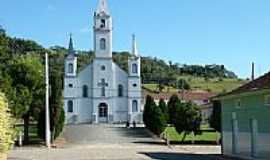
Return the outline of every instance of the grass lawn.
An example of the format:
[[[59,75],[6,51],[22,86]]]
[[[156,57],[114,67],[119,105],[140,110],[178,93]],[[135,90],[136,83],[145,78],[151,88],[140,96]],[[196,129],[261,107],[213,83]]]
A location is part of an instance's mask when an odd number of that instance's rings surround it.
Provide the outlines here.
[[[30,144],[35,143],[33,144],[37,144],[41,142],[43,141],[38,137],[37,132],[37,128],[36,124],[30,124],[29,127],[29,138]],[[24,128],[23,124],[16,124],[15,128],[17,136],[19,136],[19,132],[21,131],[23,136],[24,134]]]
[[[206,142],[216,142],[217,136],[220,136],[219,133],[217,133],[214,131],[206,127],[204,128],[202,128],[202,134],[200,135],[195,136],[195,141]],[[178,134],[175,129],[174,127],[167,127],[165,131],[169,137],[170,140],[172,141],[181,142],[184,134]],[[190,141],[192,140],[192,136],[191,135],[187,135],[185,139],[185,142]]]
[[[222,80],[217,78],[213,78],[206,81],[203,77],[187,76],[179,76],[179,79],[184,79],[191,85],[191,89],[197,90],[195,89],[202,90],[207,90],[216,93],[228,92],[246,83],[248,81],[243,80],[233,79],[223,78]],[[144,84],[143,86],[149,89],[150,90],[155,91],[157,88],[157,84]],[[177,92],[177,89],[170,87],[169,91],[172,92]],[[164,87],[166,88],[162,91],[164,92],[167,92],[167,88],[169,87]]]

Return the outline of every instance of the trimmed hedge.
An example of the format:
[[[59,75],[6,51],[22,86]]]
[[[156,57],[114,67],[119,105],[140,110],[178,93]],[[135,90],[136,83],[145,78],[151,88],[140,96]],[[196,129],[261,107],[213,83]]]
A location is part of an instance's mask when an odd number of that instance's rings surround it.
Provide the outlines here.
[[[0,95],[0,155],[1,153],[3,154],[7,152],[10,147],[14,142],[13,136],[14,138],[14,133],[15,133],[12,127],[12,121],[11,116],[9,112],[8,105],[7,101],[5,97],[1,92]]]

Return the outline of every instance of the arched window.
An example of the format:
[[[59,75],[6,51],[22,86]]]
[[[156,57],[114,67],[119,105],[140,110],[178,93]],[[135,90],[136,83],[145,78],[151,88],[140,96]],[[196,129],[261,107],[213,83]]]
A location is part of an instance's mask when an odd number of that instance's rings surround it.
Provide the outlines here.
[[[138,112],[138,101],[137,100],[133,100],[132,103],[132,112]]]
[[[119,97],[123,97],[123,86],[122,85],[118,85],[118,95]]]
[[[88,86],[86,85],[84,85],[82,90],[83,94],[83,97],[86,98],[88,97]]]
[[[73,73],[73,64],[71,63],[69,64],[68,65],[68,73]]]
[[[101,38],[100,41],[100,48],[101,50],[105,50],[106,48],[106,39],[105,38]]]
[[[138,68],[137,64],[132,64],[132,73],[138,73]]]
[[[106,22],[105,19],[101,19],[101,23],[100,27],[103,28],[107,27],[106,26]]]
[[[73,101],[69,100],[67,104],[68,107],[68,111],[69,113],[73,113]]]

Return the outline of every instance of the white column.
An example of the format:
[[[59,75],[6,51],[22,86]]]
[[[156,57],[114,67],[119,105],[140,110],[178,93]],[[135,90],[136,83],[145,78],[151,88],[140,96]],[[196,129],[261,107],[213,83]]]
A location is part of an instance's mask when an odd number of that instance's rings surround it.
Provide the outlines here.
[[[238,122],[236,117],[236,113],[234,111],[232,114],[232,153],[235,154],[239,153],[238,146]]]
[[[258,130],[258,124],[256,119],[252,119],[250,120],[251,136],[251,155],[252,157],[256,157],[257,155],[257,146],[258,148],[257,144]]]
[[[45,96],[46,100],[45,112],[46,116],[45,114],[46,117],[45,118],[46,120],[45,119],[46,130],[45,128],[46,136],[46,145],[49,149],[51,145],[50,143],[51,143],[50,123],[49,108],[49,75],[48,58],[48,53],[46,53],[45,56],[45,68],[46,80],[45,84],[46,82],[46,98]]]

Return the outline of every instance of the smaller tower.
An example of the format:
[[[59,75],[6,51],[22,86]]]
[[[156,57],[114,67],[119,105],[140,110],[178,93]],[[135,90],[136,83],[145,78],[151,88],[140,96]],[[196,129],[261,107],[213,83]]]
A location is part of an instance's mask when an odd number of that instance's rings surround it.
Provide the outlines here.
[[[129,76],[136,77],[140,77],[141,74],[140,69],[141,71],[140,63],[141,65],[141,60],[139,55],[138,52],[137,47],[135,34],[134,36],[133,34],[132,39],[132,54],[128,61],[129,69]]]
[[[73,43],[72,36],[70,33],[70,37],[69,44],[68,53],[65,60],[65,76],[68,77],[76,77],[77,73],[77,57],[76,52],[73,47]]]
[[[140,122],[142,121],[141,112],[142,111],[141,104],[141,98],[142,100],[141,93],[141,74],[140,57],[137,50],[135,35],[133,35],[132,38],[132,54],[128,61],[129,70],[128,85],[128,107],[129,105],[128,112],[129,117],[128,119],[130,123],[136,122]]]

